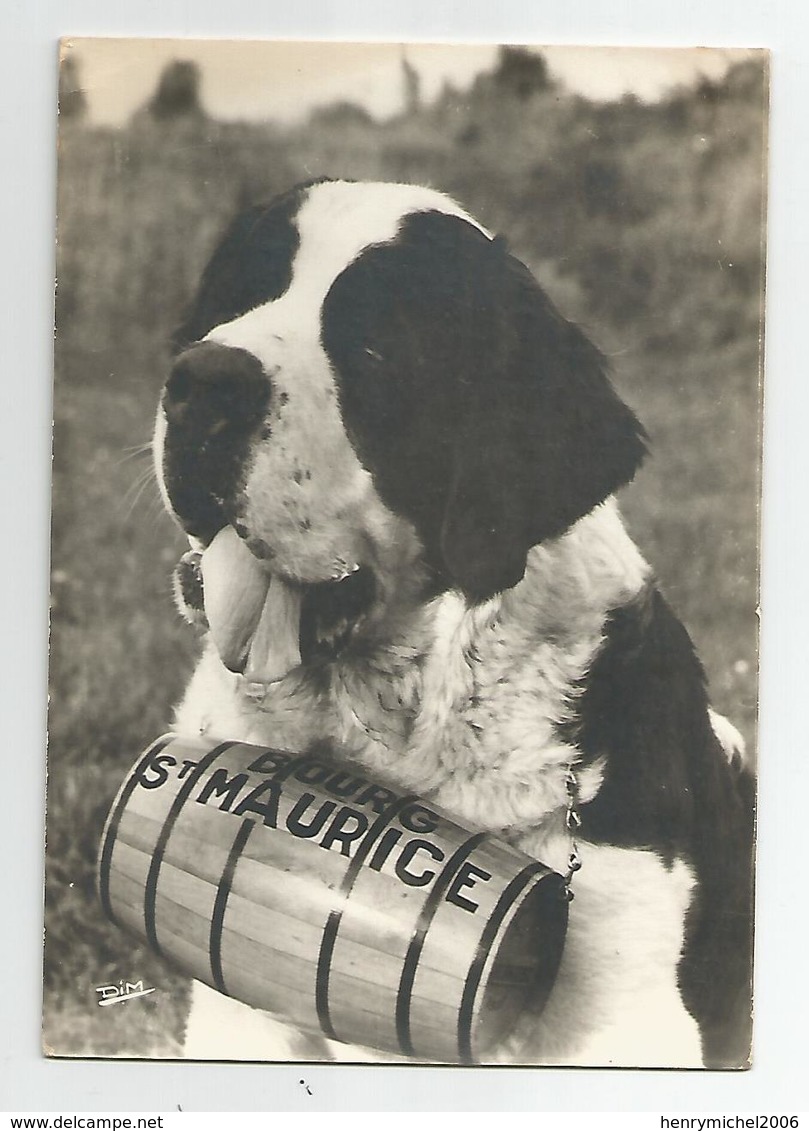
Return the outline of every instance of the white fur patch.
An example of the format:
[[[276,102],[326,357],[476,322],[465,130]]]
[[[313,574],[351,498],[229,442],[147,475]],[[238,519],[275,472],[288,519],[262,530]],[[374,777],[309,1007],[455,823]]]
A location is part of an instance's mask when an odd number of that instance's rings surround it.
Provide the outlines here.
[[[574,878],[568,930],[562,962],[553,992],[539,1019],[525,1017],[499,1056],[501,1062],[638,1067],[700,1067],[702,1063],[699,1027],[683,1006],[677,984],[677,968],[683,943],[683,928],[694,882],[690,869],[680,860],[669,868],[653,852],[584,844],[579,845],[583,868]],[[530,851],[530,839],[521,845]]]
[[[747,757],[746,744],[743,737],[734,725],[724,716],[709,708],[709,717],[712,728],[722,747],[726,757],[730,763],[741,768],[747,764]]]

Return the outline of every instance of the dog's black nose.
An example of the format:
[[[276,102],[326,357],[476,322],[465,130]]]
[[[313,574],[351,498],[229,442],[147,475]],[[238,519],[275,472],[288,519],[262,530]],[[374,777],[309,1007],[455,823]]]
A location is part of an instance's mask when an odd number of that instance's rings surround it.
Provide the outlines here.
[[[203,437],[211,437],[228,430],[251,428],[264,416],[271,390],[270,382],[257,358],[247,351],[210,342],[201,342],[190,347],[176,359],[164,390],[163,407],[169,424]]]

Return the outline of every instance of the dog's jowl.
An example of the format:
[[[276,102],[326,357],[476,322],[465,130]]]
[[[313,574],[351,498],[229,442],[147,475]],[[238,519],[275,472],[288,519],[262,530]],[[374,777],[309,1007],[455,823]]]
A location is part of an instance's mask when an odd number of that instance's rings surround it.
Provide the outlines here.
[[[175,718],[178,732],[301,751],[337,749],[364,773],[377,774],[566,874],[574,846],[582,867],[572,876],[569,927],[558,977],[544,1010],[525,1016],[492,1055],[504,1063],[738,1067],[748,1061],[750,1042],[752,787],[732,725],[709,710],[703,673],[686,631],[655,587],[652,573],[622,524],[612,495],[632,479],[647,450],[644,429],[612,388],[601,353],[552,304],[527,268],[451,199],[426,188],[320,180],[237,218],[216,249],[182,327],[158,412],[154,448],[164,501],[191,539],[175,578],[183,613],[206,630],[206,649]],[[200,986],[194,993],[186,1055],[226,1059],[370,1059],[375,1052],[292,1030],[277,1020]],[[569,820],[573,794],[578,828]]]

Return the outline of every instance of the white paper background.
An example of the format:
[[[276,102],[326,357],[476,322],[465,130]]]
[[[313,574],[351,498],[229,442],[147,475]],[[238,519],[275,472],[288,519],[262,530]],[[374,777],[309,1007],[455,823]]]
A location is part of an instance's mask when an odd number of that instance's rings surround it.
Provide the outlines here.
[[[108,0],[7,0],[0,11],[5,48],[0,76],[2,243],[0,266],[2,537],[0,576],[4,733],[0,873],[4,916],[0,942],[0,1109],[23,1111],[184,1111],[411,1110],[553,1111],[786,1112],[807,1107],[806,1046],[808,901],[802,846],[809,780],[806,711],[809,604],[804,596],[808,554],[804,482],[809,478],[804,313],[807,291],[802,266],[809,247],[807,36],[809,15],[789,0],[589,0],[575,4],[540,0],[399,0],[302,0],[280,7],[263,0],[141,0],[125,3]],[[42,853],[47,636],[51,339],[56,77],[56,39],[64,34],[345,39],[670,45],[768,46],[774,51],[766,407],[760,814],[755,1068],[743,1074],[582,1071],[219,1066],[44,1061],[40,1055]],[[304,1075],[313,1096],[298,1083]]]

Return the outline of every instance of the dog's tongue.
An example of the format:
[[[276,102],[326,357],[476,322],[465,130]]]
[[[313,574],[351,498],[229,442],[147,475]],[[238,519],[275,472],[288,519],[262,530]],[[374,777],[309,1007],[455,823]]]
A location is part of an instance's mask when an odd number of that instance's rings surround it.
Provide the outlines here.
[[[276,575],[271,575],[265,601],[250,646],[244,674],[247,680],[255,684],[268,684],[276,681],[301,664],[300,641],[300,625],[302,596],[300,588],[294,588]]]
[[[281,579],[269,573],[251,553],[233,529],[228,526],[221,530],[202,554],[201,566],[205,611],[214,643],[225,666],[235,672],[243,672],[252,683],[268,683],[278,680],[300,664],[299,642],[301,593]]]

